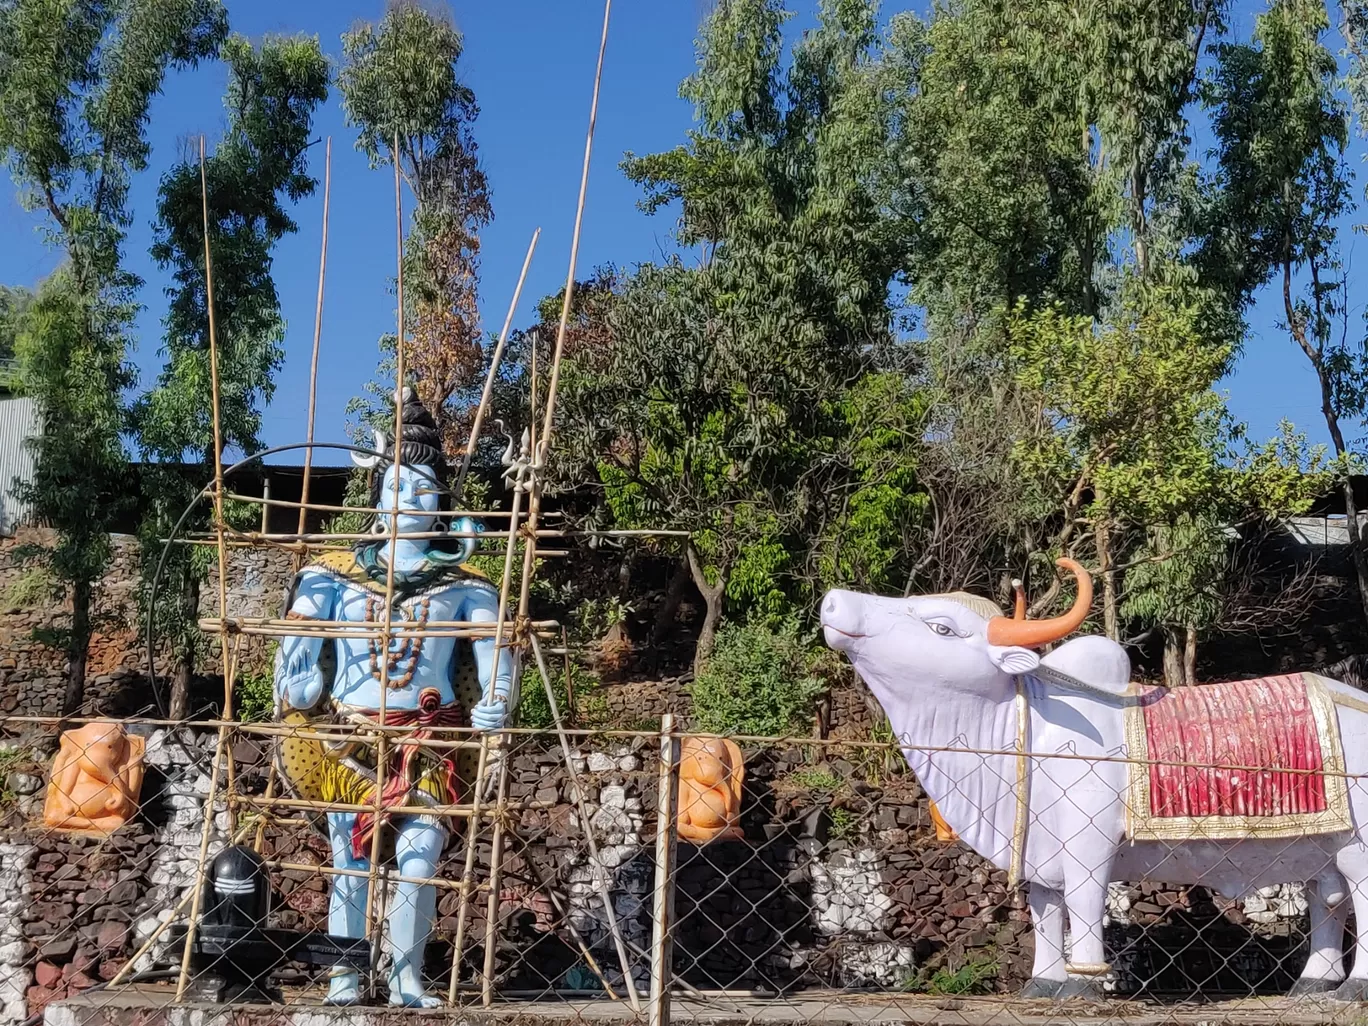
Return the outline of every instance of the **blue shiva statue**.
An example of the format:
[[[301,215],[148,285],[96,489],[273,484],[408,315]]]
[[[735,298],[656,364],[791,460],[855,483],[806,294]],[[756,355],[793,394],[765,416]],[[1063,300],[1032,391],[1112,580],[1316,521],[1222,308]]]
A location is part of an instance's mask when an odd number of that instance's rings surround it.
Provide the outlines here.
[[[275,667],[277,715],[287,723],[352,722],[362,728],[379,722],[383,686],[385,724],[415,727],[409,737],[422,741],[434,726],[468,726],[487,732],[503,728],[517,700],[519,662],[508,648],[496,654],[492,637],[468,641],[439,633],[425,636],[421,626],[431,621],[497,622],[497,587],[465,562],[474,550],[475,539],[390,539],[391,517],[397,517],[400,534],[447,531],[443,483],[447,472],[434,419],[407,387],[403,390],[403,437],[393,449],[377,430],[374,455],[353,460],[375,470],[371,506],[383,510],[372,522],[375,536],[346,551],[327,553],[299,571],[288,594],[286,617],[297,620],[384,622],[387,570],[394,567],[394,621],[420,624],[411,636],[393,638],[384,653],[377,638],[288,637],[279,646]],[[445,819],[422,815],[393,816],[381,812],[329,812],[326,820],[335,867],[350,870],[368,869],[374,831],[381,830],[382,856],[402,877],[434,879],[446,838]],[[318,801],[357,805],[375,804],[376,752],[370,739],[337,743],[288,737],[279,748],[281,774],[298,796]],[[380,809],[451,804],[476,783],[470,750],[435,749],[418,745],[388,746]],[[389,989],[390,1004],[431,1008],[442,1002],[424,990],[421,967],[435,912],[434,885],[399,882],[387,918],[392,965]],[[366,876],[335,876],[329,904],[329,933],[345,937],[363,937],[368,884]],[[340,966],[332,971],[328,1003],[351,1004],[360,1001],[359,975]],[[455,529],[473,532],[474,522],[462,517]],[[493,679],[494,700],[485,700]]]

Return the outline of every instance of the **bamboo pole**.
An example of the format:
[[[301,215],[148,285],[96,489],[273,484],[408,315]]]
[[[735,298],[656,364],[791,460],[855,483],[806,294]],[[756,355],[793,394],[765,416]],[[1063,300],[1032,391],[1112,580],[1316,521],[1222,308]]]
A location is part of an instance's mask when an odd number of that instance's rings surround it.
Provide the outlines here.
[[[207,184],[205,168],[205,142],[202,134],[199,140],[199,154],[204,242],[206,300],[212,403],[212,419],[215,471],[215,494],[214,499],[218,544],[218,583],[220,618],[227,616],[227,557],[222,526],[224,520],[223,509],[224,482],[223,463],[223,444],[220,409],[220,389],[209,220],[207,201]],[[224,637],[221,643],[221,663],[225,674],[223,716],[225,721],[232,720],[232,679],[229,673],[229,641]]]
[[[648,1019],[650,1026],[669,1026],[672,943],[674,924],[674,883],[673,876],[676,848],[676,828],[679,750],[678,741],[673,737],[674,721],[673,713],[664,713],[661,723],[657,785],[657,815],[656,862],[653,903],[653,930],[650,962],[651,976]]]
[[[310,637],[363,639],[383,637],[382,629],[358,630],[343,634],[330,629],[314,631],[284,627],[262,626],[251,626],[235,627],[230,623],[225,630],[215,620],[202,627],[205,633],[268,637]],[[493,634],[494,628],[445,628],[411,628],[394,630],[388,635],[393,640],[418,637],[433,637],[479,639],[489,639]],[[553,638],[554,634],[547,630],[537,630],[537,635]]]
[[[594,83],[569,262],[555,348],[552,358],[542,432],[533,455],[533,465],[539,471],[545,465],[550,446],[563,349],[572,300],[599,100],[602,74],[608,36],[612,0],[605,0],[602,30]],[[530,534],[524,552],[523,575],[519,608],[520,615],[525,615],[530,599],[530,580],[536,557],[536,532],[539,520],[541,492],[537,487],[529,502],[527,525]]]
[[[199,142],[199,155],[205,264],[206,309],[207,313],[215,470],[215,516],[219,525],[218,564],[218,582],[220,618],[227,616],[226,578],[227,559],[222,530],[223,516],[223,449],[220,410],[220,393],[209,218],[208,213],[204,138],[201,134]],[[206,859],[215,819],[214,803],[217,795],[221,764],[231,730],[233,667],[227,635],[221,635],[221,664],[224,674],[223,725],[220,730],[213,758],[198,860],[197,882],[193,892],[175,999],[178,1004],[182,1000],[189,981],[189,970],[207,870]]]
[[[465,935],[469,914],[469,897],[473,877],[483,785],[488,755],[488,737],[482,733],[472,796],[472,822],[467,824],[464,861],[460,885],[460,902],[458,907],[457,926],[452,950],[451,975],[448,991],[448,1004],[455,1005],[459,991],[460,968],[463,955]]]
[[[639,1014],[642,1010],[631,971],[631,964],[626,951],[607,882],[603,875],[596,842],[586,809],[584,796],[574,764],[571,748],[555,696],[547,666],[537,638],[533,634],[531,645],[543,682],[549,706],[556,728],[572,793],[574,797],[578,816],[584,832],[607,923],[617,951],[623,972],[625,988],[634,1011]]]
[[[620,1001],[621,999],[608,981],[606,976],[573,922],[559,894],[548,882],[537,865],[534,857],[524,841],[524,866],[534,876],[534,884],[545,894],[576,944],[587,965],[597,978],[611,1000]]]
[[[208,873],[208,848],[216,816],[214,804],[217,797],[220,774],[228,731],[226,727],[221,729],[212,762],[210,785],[205,801],[205,812],[198,858],[198,871],[195,882],[192,886],[191,906],[174,1003],[181,1003],[188,985],[191,958],[201,909],[201,901]]]
[[[301,488],[298,530],[301,535],[305,532],[314,436],[318,369],[320,350],[329,223],[331,148],[331,137],[327,138],[325,153],[325,171],[320,259],[310,377],[307,430],[306,440],[309,444],[305,450]]]
[[[501,881],[504,830],[511,749],[504,747],[500,761],[498,782],[492,831],[489,885],[487,896],[487,912],[482,982],[482,1003],[485,1008],[492,1004],[499,918],[499,901]]]
[[[263,810],[259,818],[254,836],[253,850],[260,854],[264,847],[266,827],[275,820],[267,810]],[[278,777],[278,767],[276,758],[271,758],[269,767],[265,797],[268,801],[274,798]],[[236,796],[230,796],[230,805],[233,800]]]
[[[372,514],[394,512],[390,507],[327,504],[312,501],[302,502],[298,500],[282,499],[244,494],[228,491],[225,498],[248,504],[256,504],[297,509],[301,507],[314,512],[338,512]],[[485,518],[509,516],[508,511],[492,510],[454,510],[445,512],[456,515]],[[399,510],[401,515],[430,515],[430,511],[404,507]],[[551,510],[546,516],[564,515]],[[400,537],[407,537],[407,533],[401,532]],[[451,494],[442,489],[441,494]]]
[[[235,795],[233,800],[241,805],[259,808],[281,808],[340,813],[370,811],[374,806],[370,803],[351,803],[318,801],[277,796],[268,799],[263,796]],[[394,816],[425,816],[437,819],[473,819],[473,813],[469,807],[460,805],[403,805],[387,807],[386,811]],[[509,806],[517,810],[554,808],[555,803],[542,801],[528,800]],[[484,809],[481,813],[481,818],[497,818],[497,810]]]
[[[214,618],[201,618],[200,623],[203,628],[217,630],[226,623],[235,628],[249,626],[283,627],[292,630],[317,630],[321,628],[340,628],[329,635],[340,637],[363,636],[356,631],[381,628],[385,622],[381,620],[364,620],[360,621],[300,619],[273,617],[239,616],[226,619]],[[465,620],[394,620],[391,625],[394,629],[417,629],[421,628],[485,630],[492,631],[496,624],[489,621]],[[560,627],[560,622],[553,620],[538,620],[528,624],[529,629],[550,630]]]
[[[268,868],[285,871],[316,872],[325,876],[364,878],[369,876],[369,871],[344,869],[324,864],[320,865],[273,860],[266,860],[264,864]],[[460,889],[461,884],[441,877],[413,877],[396,874],[388,874],[387,881],[394,883],[411,883],[423,885],[432,885],[442,889],[455,891]],[[483,889],[485,885],[477,883],[473,885],[475,889]]]
[[[164,932],[175,922],[176,918],[190,902],[195,891],[193,887],[185,892],[167,919],[161,922],[130,958],[125,961],[113,978],[105,986],[112,990],[131,972],[138,961],[146,955]],[[239,843],[242,835],[234,836],[234,843]]]
[[[493,386],[504,352],[512,321],[516,311],[524,284],[537,244],[541,230],[539,226],[534,230],[516,286],[495,348],[472,426],[469,440],[452,490],[458,503],[463,492],[463,486],[477,448],[480,434],[492,395]]]
[[[403,219],[399,140],[396,132],[392,152],[396,211],[397,311],[395,423],[392,464],[394,471],[392,506],[396,511],[400,508],[400,477],[402,458],[405,363],[405,321],[403,263]],[[366,919],[368,936],[374,940],[373,951],[378,952],[382,925],[376,918],[376,867],[380,854],[384,808],[383,798],[387,757],[387,734],[377,735],[374,793],[374,810],[375,820],[368,865],[371,875],[367,893]],[[389,517],[389,556],[387,560],[384,605],[385,626],[380,645],[383,651],[380,661],[380,706],[377,717],[380,723],[385,723],[390,666],[390,644],[398,534],[398,513]],[[373,985],[376,965],[373,960],[371,970]]]
[[[224,533],[238,539],[256,542],[365,542],[376,538],[369,531],[240,531],[234,528],[224,528]],[[648,528],[625,528],[602,531],[578,531],[572,528],[543,527],[525,533],[541,538],[651,538],[658,535],[664,538],[681,538],[688,535],[688,531],[658,531]],[[406,542],[428,542],[440,538],[487,538],[483,531],[400,531],[398,537]],[[196,532],[185,535],[186,541],[209,538],[209,532]],[[430,512],[419,510],[399,510],[399,515],[431,516]],[[361,513],[360,509],[353,509],[348,512]],[[384,515],[389,516],[391,510],[383,510]],[[460,516],[474,516],[466,512]],[[295,503],[282,503],[289,506]]]

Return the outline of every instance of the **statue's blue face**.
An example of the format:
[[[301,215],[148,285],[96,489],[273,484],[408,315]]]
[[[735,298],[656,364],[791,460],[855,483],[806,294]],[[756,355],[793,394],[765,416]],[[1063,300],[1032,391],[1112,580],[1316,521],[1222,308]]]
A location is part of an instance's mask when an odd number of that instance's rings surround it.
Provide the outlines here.
[[[378,507],[392,512],[396,509],[395,477],[398,473],[398,509],[408,511],[398,516],[398,528],[400,532],[432,532],[436,523],[440,497],[432,469],[425,467],[419,468],[407,466],[398,467],[391,465],[384,473]],[[390,526],[390,514],[379,514],[379,521],[387,530]],[[425,511],[420,514],[414,510]]]

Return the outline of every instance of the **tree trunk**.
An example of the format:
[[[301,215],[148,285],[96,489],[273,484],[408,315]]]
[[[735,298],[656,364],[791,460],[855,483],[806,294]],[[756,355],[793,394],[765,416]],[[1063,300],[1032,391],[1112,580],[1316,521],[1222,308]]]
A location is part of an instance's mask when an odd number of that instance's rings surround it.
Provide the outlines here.
[[[172,721],[181,721],[188,717],[189,693],[195,669],[195,645],[188,637],[183,637],[176,646],[176,657],[171,686],[168,715]],[[200,582],[188,565],[183,572],[180,618],[183,625],[197,623]],[[187,634],[191,628],[184,627]]]
[[[1165,625],[1162,629],[1164,643],[1163,660],[1164,681],[1166,686],[1170,688],[1178,687],[1184,685],[1184,675],[1182,657],[1182,641],[1177,628]]]
[[[708,586],[704,584],[699,587],[705,601],[705,616],[697,641],[694,664],[694,673],[696,677],[705,667],[715,648],[716,632],[722,613],[722,594],[725,589],[725,585]]]
[[[1189,626],[1185,630],[1185,641],[1183,659],[1183,667],[1184,683],[1190,687],[1196,684],[1197,633],[1196,628]]]
[[[72,586],[72,619],[70,635],[68,641],[68,671],[66,688],[61,711],[63,717],[76,715],[82,708],[85,698],[84,690],[90,637],[90,615],[91,589],[89,581],[77,581]]]
[[[1368,620],[1368,554],[1365,553],[1351,477],[1346,474],[1342,483],[1351,553],[1356,575],[1361,604],[1364,612],[1365,620]]]
[[[1330,371],[1326,366],[1321,349],[1312,343],[1292,298],[1292,266],[1290,256],[1285,256],[1283,264],[1283,297],[1288,329],[1310,362],[1317,375],[1322,399],[1322,412],[1337,456],[1345,455],[1347,448],[1334,403],[1334,390]],[[1341,485],[1344,496],[1351,557],[1353,561],[1364,619],[1368,622],[1368,557],[1365,553],[1350,476],[1346,473]],[[1287,240],[1285,252],[1290,253],[1291,242]]]
[[[659,649],[674,624],[690,579],[690,571],[687,561],[681,561],[676,567],[668,586],[664,599],[656,614],[655,621],[647,645],[647,650],[643,661],[653,671],[659,664]]]
[[[701,561],[693,547],[689,545],[687,552],[689,567],[692,578],[705,603],[705,616],[697,641],[694,664],[694,675],[699,675],[714,651],[717,629],[723,610],[723,601],[726,585],[726,571],[719,568],[716,584],[708,584]]]
[[[1114,641],[1120,640],[1115,571],[1113,564],[1110,527],[1104,516],[1098,520],[1096,528],[1096,544],[1099,560],[1099,568],[1102,579],[1104,626],[1106,636]]]

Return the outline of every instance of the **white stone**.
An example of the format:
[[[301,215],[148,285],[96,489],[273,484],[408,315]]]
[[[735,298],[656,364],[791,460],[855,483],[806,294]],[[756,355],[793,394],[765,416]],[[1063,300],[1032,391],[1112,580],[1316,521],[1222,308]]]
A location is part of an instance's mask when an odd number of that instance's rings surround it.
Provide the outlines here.
[[[623,772],[634,772],[638,770],[641,764],[639,758],[634,755],[629,754],[621,758],[618,763],[618,769]]]
[[[600,803],[606,807],[625,810],[627,801],[625,788],[620,785],[609,785],[602,788],[599,798]]]
[[[599,752],[591,752],[588,757],[587,762],[587,767],[590,772],[598,773],[609,772],[613,770],[616,766],[615,761],[605,753]]]

